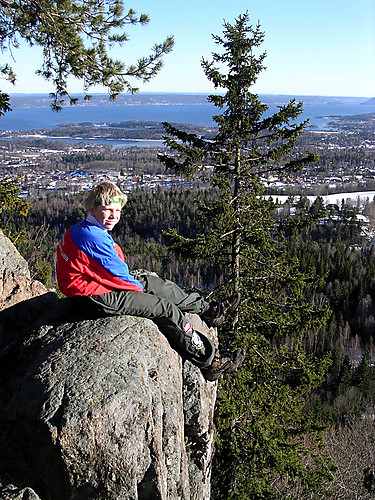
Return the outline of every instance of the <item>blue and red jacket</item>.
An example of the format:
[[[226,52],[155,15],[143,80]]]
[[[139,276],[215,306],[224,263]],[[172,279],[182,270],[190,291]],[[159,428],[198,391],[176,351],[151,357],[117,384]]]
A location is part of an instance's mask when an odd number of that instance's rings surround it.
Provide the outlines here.
[[[85,219],[67,230],[57,249],[57,278],[59,286],[61,292],[68,297],[80,295],[87,296],[103,294],[118,289],[142,292],[143,288],[140,282],[130,274],[128,266],[125,262],[123,252],[108,233],[89,220]]]

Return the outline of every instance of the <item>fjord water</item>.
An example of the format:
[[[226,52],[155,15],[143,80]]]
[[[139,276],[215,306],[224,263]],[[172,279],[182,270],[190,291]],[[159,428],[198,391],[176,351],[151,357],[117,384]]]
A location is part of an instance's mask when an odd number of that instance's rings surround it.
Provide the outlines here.
[[[58,113],[53,112],[50,108],[37,108],[15,109],[0,119],[0,130],[19,131],[46,128],[50,128],[60,124],[89,122],[96,123],[117,123],[123,121],[133,120],[183,123],[187,123],[209,127],[215,125],[211,117],[220,111],[210,103],[203,104],[149,104],[80,106],[68,106]],[[375,104],[360,104],[367,99],[344,99],[338,103],[327,100],[327,103],[321,102],[304,103],[303,113],[296,122],[310,118],[310,124],[321,130],[331,120],[331,116],[355,115],[375,112]],[[265,116],[272,114],[278,110],[277,105],[271,102]]]

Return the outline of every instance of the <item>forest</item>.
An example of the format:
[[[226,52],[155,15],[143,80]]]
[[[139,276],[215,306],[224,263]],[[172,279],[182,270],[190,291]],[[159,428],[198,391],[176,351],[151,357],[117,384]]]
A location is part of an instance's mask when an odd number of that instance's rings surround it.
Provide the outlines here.
[[[327,443],[337,438],[336,433],[346,432],[347,441],[351,432],[356,435],[369,419],[375,413],[375,348],[374,344],[375,326],[375,249],[362,234],[362,223],[357,217],[359,207],[344,204],[335,211],[334,216],[327,211],[319,198],[313,204],[301,196],[295,207],[293,226],[284,225],[293,207],[287,203],[272,213],[276,224],[282,227],[287,241],[286,248],[291,259],[296,258],[303,273],[319,276],[318,286],[313,289],[306,289],[306,298],[320,305],[328,305],[330,313],[326,326],[318,332],[311,330],[303,338],[304,349],[309,353],[319,356],[330,353],[331,362],[322,382],[314,391],[310,400],[314,410],[331,429],[326,437]],[[147,269],[174,280],[186,289],[198,289],[207,295],[225,279],[223,270],[207,262],[190,259],[182,260],[171,251],[166,231],[176,228],[185,238],[192,238],[203,231],[198,212],[198,204],[215,200],[219,194],[206,189],[159,189],[153,191],[135,190],[130,196],[121,220],[113,232],[114,238],[122,247],[130,269]],[[55,273],[55,248],[67,228],[86,216],[82,205],[84,194],[67,196],[42,196],[32,200],[28,216],[17,216],[15,211],[3,210],[0,216],[0,225],[6,233],[15,236],[15,243],[28,262],[34,277],[53,289],[57,288]],[[309,227],[303,223],[315,213],[322,215],[322,208],[325,216],[316,224]],[[375,212],[375,202],[367,202],[364,210],[372,219]],[[372,431],[366,428],[366,433],[373,437]],[[337,446],[331,452],[337,453]]]

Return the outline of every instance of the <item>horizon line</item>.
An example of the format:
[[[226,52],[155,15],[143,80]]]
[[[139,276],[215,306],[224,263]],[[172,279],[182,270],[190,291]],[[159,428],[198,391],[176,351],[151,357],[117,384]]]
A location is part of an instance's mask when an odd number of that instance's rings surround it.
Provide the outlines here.
[[[303,94],[294,94],[263,92],[254,92],[254,94],[260,95],[277,96],[294,97],[292,96],[305,97],[344,98],[367,99],[375,99],[375,96],[364,96],[342,95],[309,94],[301,93]],[[164,95],[199,95],[206,96],[214,94],[224,94],[219,92],[210,92],[166,91],[140,91],[135,94],[123,93],[118,97],[131,96],[135,96],[143,94]],[[41,96],[46,96],[50,97],[50,92],[6,92],[11,96],[21,96],[26,95],[30,96],[34,95]],[[89,95],[99,95],[108,96],[108,93],[104,92],[90,92]],[[72,96],[82,96],[87,95],[83,92],[71,92]]]

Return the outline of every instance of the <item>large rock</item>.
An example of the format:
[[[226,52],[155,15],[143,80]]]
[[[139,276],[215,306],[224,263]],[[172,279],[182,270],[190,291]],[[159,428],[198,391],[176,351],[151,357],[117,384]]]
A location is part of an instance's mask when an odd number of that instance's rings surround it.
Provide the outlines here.
[[[28,487],[24,488],[19,488],[12,485],[7,485],[2,487],[0,483],[0,496],[1,500],[41,500],[39,496],[32,489]]]
[[[26,487],[40,500],[153,499],[181,499],[202,500],[210,498],[210,477],[214,440],[213,412],[217,385],[204,380],[199,369],[178,355],[152,321],[129,316],[88,319],[71,309],[69,300],[58,300],[48,293],[18,304],[0,313],[0,327],[3,320],[4,339],[0,367],[0,491],[2,483],[19,491]],[[37,309],[46,313],[29,331],[14,326],[24,306],[27,311],[31,300]],[[214,331],[208,329],[196,315],[188,317],[196,328],[212,338]]]
[[[31,279],[27,263],[25,259],[19,254],[11,241],[5,237],[0,229],[0,311],[6,308],[14,305],[22,301],[48,292],[43,284],[36,280]]]
[[[20,255],[11,241],[0,231],[0,349],[7,345],[6,331],[11,332],[13,339],[22,332],[30,328],[31,325],[45,314],[53,311],[59,302],[56,294],[49,292],[45,286],[38,281],[31,278],[26,260]]]

